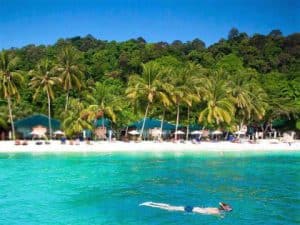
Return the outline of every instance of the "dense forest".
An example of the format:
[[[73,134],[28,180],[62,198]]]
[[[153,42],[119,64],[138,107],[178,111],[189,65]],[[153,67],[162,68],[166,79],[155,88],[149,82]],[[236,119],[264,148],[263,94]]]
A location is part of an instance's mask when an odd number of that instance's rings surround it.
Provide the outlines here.
[[[92,129],[95,118],[106,117],[113,121],[114,128],[119,128],[144,117],[152,117],[172,122],[177,125],[200,124],[205,127],[233,131],[237,130],[239,126],[253,124],[267,130],[275,120],[282,119],[286,121],[281,129],[300,129],[300,33],[284,36],[280,30],[273,30],[267,35],[255,34],[251,36],[234,28],[229,31],[228,37],[210,46],[206,46],[200,39],[184,42],[176,40],[171,43],[162,42],[148,43],[141,37],[122,42],[98,40],[92,36],[59,39],[54,45],[28,45],[24,47],[2,50],[0,54],[0,109],[0,127],[7,129],[14,128],[13,121],[35,113],[42,113],[61,120],[63,128],[69,136],[75,135],[85,128]]]

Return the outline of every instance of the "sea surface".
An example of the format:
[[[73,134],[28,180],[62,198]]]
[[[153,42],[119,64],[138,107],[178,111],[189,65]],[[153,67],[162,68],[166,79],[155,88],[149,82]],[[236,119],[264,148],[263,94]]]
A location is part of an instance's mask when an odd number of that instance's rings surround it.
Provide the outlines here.
[[[45,224],[55,225],[60,224],[80,225],[85,224],[132,224],[144,225],[161,224],[165,225],[174,224],[220,224],[225,225],[260,224],[281,225],[300,224],[300,152],[233,153],[137,153],[59,154],[0,154],[0,225]],[[160,202],[174,205],[217,206],[220,201],[228,203],[235,209],[223,217],[180,212],[173,212],[138,205],[146,201]]]

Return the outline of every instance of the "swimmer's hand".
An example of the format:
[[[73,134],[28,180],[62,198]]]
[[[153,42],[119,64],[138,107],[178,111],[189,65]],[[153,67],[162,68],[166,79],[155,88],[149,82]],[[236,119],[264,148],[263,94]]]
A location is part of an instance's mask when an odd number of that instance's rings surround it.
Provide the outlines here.
[[[148,206],[152,204],[152,202],[146,202],[139,204],[139,206]]]

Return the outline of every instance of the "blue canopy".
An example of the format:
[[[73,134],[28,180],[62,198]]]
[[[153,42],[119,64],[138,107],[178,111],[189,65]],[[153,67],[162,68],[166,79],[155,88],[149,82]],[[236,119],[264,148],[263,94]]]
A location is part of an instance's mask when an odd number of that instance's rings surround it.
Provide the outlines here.
[[[16,121],[15,123],[15,127],[17,132],[22,134],[23,138],[29,137],[33,127],[40,126],[47,127],[45,128],[49,129],[49,121],[47,116],[42,114],[36,114]],[[60,128],[60,121],[56,120],[51,118],[51,126],[53,130],[59,130]]]
[[[49,128],[49,122],[48,117],[42,114],[36,114],[16,121],[15,124],[16,129],[20,129],[25,128],[31,129],[31,128],[39,125]],[[51,125],[53,130],[58,130],[60,127],[60,121],[56,120],[51,118]]]
[[[191,124],[190,126],[189,124],[189,129],[190,131],[201,130],[202,128],[202,126],[198,124]]]
[[[106,128],[111,127],[111,120],[110,120],[107,118],[100,118],[94,121],[94,126],[97,127],[105,126]]]
[[[283,127],[288,123],[288,119],[283,119],[285,118],[281,119],[276,119],[272,121],[272,126],[275,128],[279,128]]]
[[[159,128],[161,127],[161,120],[150,118],[146,118],[145,122],[144,129],[148,129]],[[138,129],[141,129],[143,125],[144,119],[142,119],[138,121],[129,125],[129,127],[134,127]],[[175,130],[175,125],[172,124],[165,121],[163,123],[163,130]]]

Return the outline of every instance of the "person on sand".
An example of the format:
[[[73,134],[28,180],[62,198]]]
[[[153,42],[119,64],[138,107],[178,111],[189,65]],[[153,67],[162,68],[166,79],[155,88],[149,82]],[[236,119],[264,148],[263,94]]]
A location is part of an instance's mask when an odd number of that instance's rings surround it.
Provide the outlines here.
[[[222,202],[219,203],[219,207],[218,208],[214,207],[209,207],[201,208],[203,207],[184,206],[174,206],[167,204],[163,203],[147,202],[143,202],[145,203],[141,203],[140,206],[147,206],[151,207],[158,208],[170,211],[179,211],[191,213],[196,213],[210,215],[220,215],[224,213],[225,212],[229,212],[233,210],[230,205],[227,204]]]

